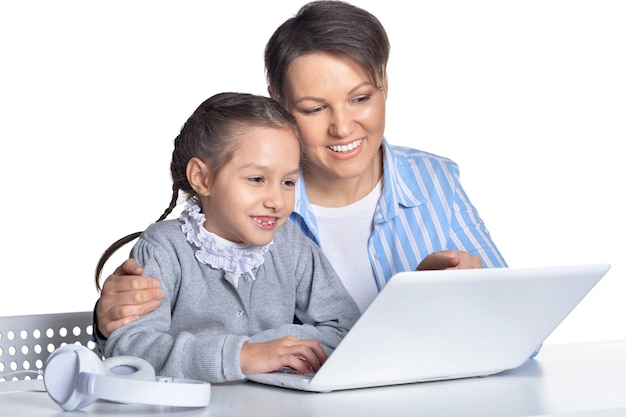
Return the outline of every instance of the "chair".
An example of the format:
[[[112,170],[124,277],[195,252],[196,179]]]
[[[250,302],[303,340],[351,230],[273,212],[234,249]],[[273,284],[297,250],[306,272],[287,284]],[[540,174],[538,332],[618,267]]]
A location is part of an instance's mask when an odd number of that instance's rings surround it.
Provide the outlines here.
[[[56,348],[68,344],[82,344],[98,354],[95,343],[91,339],[93,331],[92,320],[93,311],[0,317],[0,383],[8,381],[42,379],[42,371],[48,357]]]

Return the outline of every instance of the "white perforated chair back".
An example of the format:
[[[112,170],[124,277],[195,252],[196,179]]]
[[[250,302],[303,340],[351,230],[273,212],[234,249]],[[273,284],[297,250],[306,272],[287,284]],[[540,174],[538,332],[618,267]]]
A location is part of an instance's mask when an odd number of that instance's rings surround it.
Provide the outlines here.
[[[7,381],[37,379],[42,378],[41,372],[49,355],[58,347],[68,344],[82,344],[97,353],[96,346],[91,339],[93,331],[92,320],[92,311],[0,317],[0,383]]]

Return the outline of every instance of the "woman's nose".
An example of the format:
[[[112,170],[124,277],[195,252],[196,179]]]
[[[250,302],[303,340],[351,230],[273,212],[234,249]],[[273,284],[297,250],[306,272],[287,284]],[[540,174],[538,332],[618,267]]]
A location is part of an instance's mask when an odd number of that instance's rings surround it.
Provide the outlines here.
[[[338,110],[333,110],[332,114],[329,128],[332,135],[341,138],[349,136],[353,132],[355,123],[353,117],[351,113],[348,109],[336,109]]]

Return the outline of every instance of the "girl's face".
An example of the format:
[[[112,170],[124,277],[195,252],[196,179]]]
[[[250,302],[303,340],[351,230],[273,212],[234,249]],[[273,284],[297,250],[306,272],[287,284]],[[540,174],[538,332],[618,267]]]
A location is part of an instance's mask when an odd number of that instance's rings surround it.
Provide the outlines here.
[[[300,146],[297,138],[292,130],[261,127],[253,127],[244,131],[238,139],[240,143],[233,159],[224,166],[211,184],[207,196],[202,196],[202,205],[206,220],[204,228],[230,241],[247,243],[260,246],[268,244],[273,238],[278,228],[284,224],[294,207],[296,181],[299,175]]]
[[[385,123],[385,102],[387,90],[387,82],[385,77],[382,88],[377,88],[367,69],[350,58],[324,53],[315,53],[299,57],[291,63],[286,74],[286,94],[283,105],[295,116],[300,129],[307,161],[307,174],[334,181],[360,177],[372,177],[372,158],[376,156],[381,146]]]

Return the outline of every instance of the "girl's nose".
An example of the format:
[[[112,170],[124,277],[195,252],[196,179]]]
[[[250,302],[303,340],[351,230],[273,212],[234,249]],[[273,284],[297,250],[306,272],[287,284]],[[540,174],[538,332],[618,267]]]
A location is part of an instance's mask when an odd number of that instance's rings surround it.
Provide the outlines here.
[[[285,199],[283,195],[283,191],[280,186],[272,186],[268,188],[268,192],[264,202],[265,207],[270,208],[275,211],[279,211],[285,207]]]

